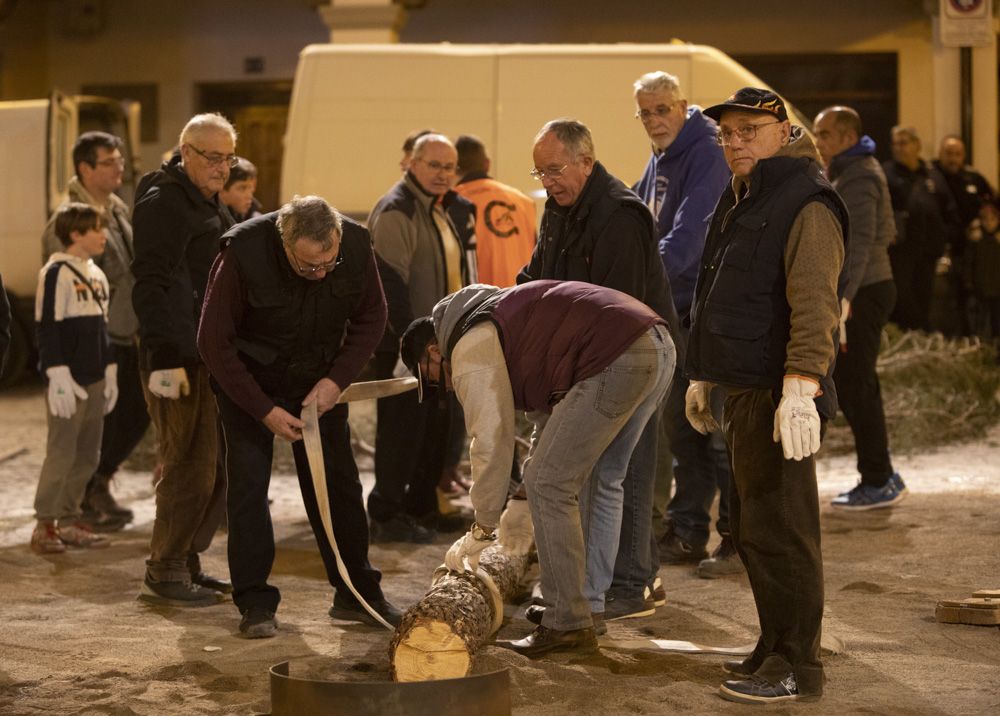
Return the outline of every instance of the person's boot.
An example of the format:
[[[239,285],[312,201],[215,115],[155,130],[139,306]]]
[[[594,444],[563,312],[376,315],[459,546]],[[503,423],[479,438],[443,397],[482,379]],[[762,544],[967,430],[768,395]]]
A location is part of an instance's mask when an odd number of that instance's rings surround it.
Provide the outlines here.
[[[95,473],[88,483],[84,500],[84,507],[96,512],[102,513],[106,515],[123,519],[127,523],[133,521],[134,515],[132,510],[117,503],[110,491],[110,483],[113,476]]]

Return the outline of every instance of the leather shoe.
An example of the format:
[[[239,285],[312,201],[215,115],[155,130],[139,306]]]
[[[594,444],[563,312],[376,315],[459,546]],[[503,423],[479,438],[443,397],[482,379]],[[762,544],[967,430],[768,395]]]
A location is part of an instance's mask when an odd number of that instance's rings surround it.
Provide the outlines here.
[[[542,620],[546,607],[539,605],[529,605],[525,611],[525,618],[529,621],[537,625],[541,625]],[[596,636],[604,636],[607,632],[604,613],[596,613],[592,612],[591,616],[593,620],[594,631]]]
[[[334,597],[333,603],[328,612],[329,616],[334,619],[358,622],[374,626],[383,627],[353,596],[345,597],[338,590]],[[402,618],[402,612],[388,601],[383,599],[369,601],[369,605],[388,623],[394,627],[398,626]]]
[[[555,651],[570,651],[593,652],[599,650],[593,627],[565,631],[552,629],[539,625],[533,632],[523,639],[507,642],[498,642],[498,646],[503,646],[530,658],[536,658]]]
[[[722,667],[725,672],[738,677],[748,678],[756,671],[751,669],[744,660],[728,660],[723,662]]]
[[[233,587],[231,581],[209,575],[203,572],[199,572],[191,575],[191,582],[205,588],[214,590],[223,594],[228,594],[233,592]]]

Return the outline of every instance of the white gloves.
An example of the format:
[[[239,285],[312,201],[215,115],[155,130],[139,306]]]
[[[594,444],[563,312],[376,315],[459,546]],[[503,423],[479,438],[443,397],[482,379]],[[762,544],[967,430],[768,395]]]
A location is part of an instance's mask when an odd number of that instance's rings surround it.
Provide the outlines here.
[[[181,396],[187,396],[190,392],[190,385],[184,368],[154,370],[150,375],[148,386],[150,392],[160,398],[177,399]]]
[[[104,397],[105,401],[104,408],[104,414],[106,415],[113,411],[119,395],[117,380],[117,364],[107,364],[105,371],[105,376]]]
[[[56,417],[68,419],[72,417],[76,410],[76,399],[86,400],[88,396],[87,391],[73,380],[69,367],[64,365],[47,368],[45,373],[49,379],[48,400],[51,414]]]
[[[796,376],[785,376],[783,384],[782,397],[775,414],[773,440],[781,443],[785,459],[801,460],[817,452],[821,445],[820,434],[821,423],[814,399],[819,391],[819,385],[815,381]]]
[[[841,298],[841,310],[839,326],[839,337],[840,349],[842,352],[847,350],[847,335],[846,322],[850,314],[851,305],[849,300],[845,298]]]
[[[468,571],[475,573],[478,568],[480,553],[488,546],[493,543],[493,540],[479,540],[474,537],[471,530],[454,542],[447,552],[445,558],[445,564],[449,570],[457,572]]]
[[[711,392],[714,384],[704,381],[691,381],[685,395],[685,414],[689,422],[695,430],[704,435],[721,429],[711,412]]]
[[[498,539],[505,552],[514,556],[526,555],[530,550],[533,543],[533,524],[527,500],[521,499],[510,499],[500,518],[498,530]]]

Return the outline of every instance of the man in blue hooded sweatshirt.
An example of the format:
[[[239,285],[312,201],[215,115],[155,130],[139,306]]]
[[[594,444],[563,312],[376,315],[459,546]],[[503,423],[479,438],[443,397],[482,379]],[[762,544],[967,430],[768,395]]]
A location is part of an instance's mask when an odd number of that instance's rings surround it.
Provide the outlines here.
[[[875,141],[863,134],[860,116],[851,107],[833,106],[821,111],[814,120],[813,133],[830,181],[847,206],[851,219],[851,239],[846,253],[847,281],[844,296],[841,300],[840,352],[833,375],[840,405],[854,434],[861,480],[855,487],[835,498],[831,505],[839,510],[860,511],[890,507],[904,498],[907,488],[891,464],[883,406],[876,366],[882,331],[896,303],[896,289],[887,248],[895,236],[895,225],[890,193],[882,168],[874,157]]]
[[[717,202],[731,175],[716,137],[718,126],[696,106],[688,106],[676,76],[660,71],[646,73],[634,83],[636,114],[652,145],[652,154],[643,175],[633,189],[652,210],[657,225],[658,249],[670,282],[673,300],[683,327],[689,314],[708,227]],[[708,578],[743,571],[730,536],[727,492],[730,475],[727,448],[720,430],[703,436],[691,427],[684,414],[684,397],[688,384],[680,369],[685,363],[681,355],[673,387],[663,407],[654,511],[654,530],[659,534],[666,502],[666,531],[659,540],[660,561],[669,564],[699,563],[699,575]],[[705,549],[709,539],[710,511],[717,488],[720,492],[719,519],[716,526],[723,540],[709,559]],[[721,389],[712,393],[716,418],[721,418],[723,395]],[[675,494],[670,500],[669,463],[671,459],[677,460],[674,469]],[[686,335],[678,344],[686,343]]]

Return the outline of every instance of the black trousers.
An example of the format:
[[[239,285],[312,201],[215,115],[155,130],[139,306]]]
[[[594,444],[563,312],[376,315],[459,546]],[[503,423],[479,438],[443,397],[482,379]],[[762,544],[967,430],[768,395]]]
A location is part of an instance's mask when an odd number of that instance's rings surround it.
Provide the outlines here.
[[[879,379],[875,368],[883,329],[896,302],[895,282],[890,280],[861,287],[852,301],[850,315],[846,322],[847,348],[838,355],[834,378],[840,407],[848,421],[854,436],[857,455],[857,467],[864,484],[879,488],[885,485],[894,472],[889,453],[887,433]]]
[[[904,244],[889,247],[889,253],[897,294],[897,300],[891,319],[904,330],[916,330],[931,331],[930,309],[934,285],[934,280],[938,256],[920,251]],[[850,336],[848,329],[848,341]]]
[[[824,598],[819,509],[814,456],[798,461],[784,459],[781,445],[772,440],[776,404],[771,390],[745,390],[728,396],[724,406],[723,427],[732,457],[732,479],[730,493],[730,522],[734,544],[747,571],[758,613],[761,635],[754,651],[744,663],[762,677],[774,682],[794,671],[801,695],[814,697],[822,693],[824,676],[819,654]]]
[[[138,348],[134,345],[111,344],[117,365],[117,378],[119,395],[115,408],[104,419],[100,461],[96,473],[107,476],[114,475],[121,464],[132,452],[143,437],[150,423],[139,370]]]
[[[436,489],[443,467],[448,440],[450,413],[449,400],[440,405],[436,389],[424,391],[424,402],[418,402],[416,390],[378,400],[375,454],[375,485],[368,499],[368,511],[373,520],[386,521],[399,514],[407,514],[417,519],[436,518],[438,507]],[[396,354],[377,353],[375,357],[376,375],[379,379],[390,378],[396,362]]]
[[[276,612],[280,600],[280,590],[267,583],[275,555],[274,535],[268,504],[268,493],[275,436],[263,423],[254,419],[219,391],[217,397],[225,444],[225,462],[229,480],[227,505],[229,526],[228,561],[234,589],[233,599],[242,614],[253,606]],[[381,575],[368,561],[368,531],[362,496],[362,488],[351,448],[347,405],[337,405],[321,417],[319,422],[329,506],[335,539],[353,585],[366,601],[383,599],[380,583]],[[323,527],[303,441],[293,443],[293,452],[303,501],[331,586],[350,595],[338,572],[334,554]],[[295,415],[300,413],[299,401],[277,401],[277,405]]]

